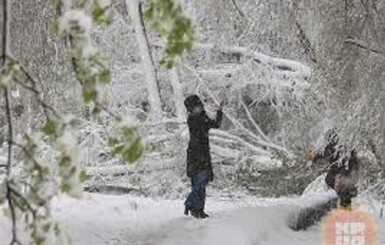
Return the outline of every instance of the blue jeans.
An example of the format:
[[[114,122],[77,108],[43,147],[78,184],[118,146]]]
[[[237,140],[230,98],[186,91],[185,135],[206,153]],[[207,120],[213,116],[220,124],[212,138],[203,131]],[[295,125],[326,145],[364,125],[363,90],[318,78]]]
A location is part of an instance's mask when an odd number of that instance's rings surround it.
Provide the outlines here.
[[[209,181],[209,171],[207,170],[202,170],[198,172],[191,178],[191,181],[192,189],[186,200],[184,204],[187,208],[194,209],[204,209],[206,194],[206,187]]]

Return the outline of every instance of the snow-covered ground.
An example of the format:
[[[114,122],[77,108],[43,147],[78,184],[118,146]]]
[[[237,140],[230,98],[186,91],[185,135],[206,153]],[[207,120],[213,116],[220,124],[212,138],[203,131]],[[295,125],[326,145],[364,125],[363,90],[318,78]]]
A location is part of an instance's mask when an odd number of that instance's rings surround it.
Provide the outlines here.
[[[55,199],[54,207],[57,218],[62,222],[72,237],[74,245],[142,245],[159,244],[170,245],[185,244],[219,245],[248,244],[255,245],[268,244],[309,245],[322,243],[322,234],[320,225],[316,225],[306,231],[296,232],[289,229],[286,224],[289,215],[293,213],[296,206],[307,201],[299,198],[287,198],[269,199],[252,197],[232,200],[228,199],[209,198],[207,202],[207,210],[212,217],[205,220],[198,220],[183,215],[183,200],[172,200],[154,199],[123,195],[118,196],[95,194],[87,194],[81,199],[73,199],[63,196]],[[9,245],[9,220],[3,216],[0,216],[0,245]],[[385,244],[385,219],[379,219],[380,244]]]

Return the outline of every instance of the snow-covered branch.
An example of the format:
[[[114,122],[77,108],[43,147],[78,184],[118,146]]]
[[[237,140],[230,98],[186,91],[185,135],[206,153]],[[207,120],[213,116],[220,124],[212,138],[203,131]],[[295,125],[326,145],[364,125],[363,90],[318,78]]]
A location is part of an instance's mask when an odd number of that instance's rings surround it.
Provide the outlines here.
[[[239,61],[253,60],[254,62],[269,66],[276,70],[287,75],[292,76],[300,77],[308,79],[312,73],[312,69],[308,66],[296,61],[292,60],[273,57],[262,53],[251,50],[245,47],[237,46],[223,46],[215,44],[207,43],[195,43],[193,49],[214,51],[235,56]],[[162,41],[158,40],[152,44],[158,47],[164,47],[165,45]]]
[[[224,131],[215,129],[212,129],[211,132],[212,135],[231,139],[247,148],[255,154],[271,156],[271,153],[267,151],[257,147],[254,145],[235,135],[233,135]],[[214,137],[214,140],[216,140],[220,141],[220,139]]]
[[[286,149],[273,143],[269,142],[267,142],[256,135],[251,131],[248,129],[234,117],[228,112],[225,109],[223,112],[226,117],[238,128],[243,132],[249,136],[255,141],[262,145],[266,146],[284,153],[288,156],[293,156],[293,154],[291,153]],[[200,82],[205,91],[218,106],[220,103],[219,101],[213,93],[209,88],[206,83],[196,71],[192,68],[186,65],[183,66],[192,72],[192,73]]]
[[[199,49],[212,50],[235,55],[239,57],[240,60],[243,56],[246,59],[251,59],[258,63],[262,63],[262,64],[270,66],[279,71],[308,78],[310,77],[312,72],[311,68],[301,63],[296,61],[278,58],[272,57],[259,52],[255,52],[248,49],[244,47],[234,46],[222,46],[214,44],[209,44],[199,43],[194,46]]]
[[[245,111],[249,120],[252,124],[254,127],[262,137],[262,138],[268,142],[271,142],[271,140],[266,136],[258,125],[253,118],[248,108],[244,103],[242,100],[241,104]]]

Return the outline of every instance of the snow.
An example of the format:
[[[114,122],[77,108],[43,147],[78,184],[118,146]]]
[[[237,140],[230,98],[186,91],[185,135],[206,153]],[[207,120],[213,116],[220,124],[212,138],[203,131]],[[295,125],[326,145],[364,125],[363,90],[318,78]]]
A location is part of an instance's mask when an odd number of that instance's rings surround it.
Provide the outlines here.
[[[111,5],[111,1],[109,0],[98,0],[96,1],[99,6],[100,7],[104,9]]]
[[[95,194],[87,194],[81,199],[74,199],[63,196],[55,198],[53,204],[55,215],[71,235],[73,244],[78,245],[90,244],[95,245],[145,244],[184,245],[200,244],[204,245],[214,244],[228,245],[239,244],[293,244],[297,245],[306,244],[320,244],[322,240],[321,225],[315,225],[306,231],[294,232],[287,227],[286,223],[289,216],[299,204],[307,203],[314,198],[310,196],[305,197],[281,198],[276,199],[248,197],[240,199],[218,198],[209,197],[206,208],[211,217],[205,220],[199,220],[183,215],[183,200],[165,200],[123,195],[119,196]],[[8,219],[0,216],[0,245],[8,245],[10,230]],[[380,225],[380,244],[385,244],[385,219],[378,220]]]
[[[91,30],[92,26],[92,19],[86,14],[84,10],[70,10],[65,12],[63,16],[59,18],[59,31],[60,33],[65,32],[70,32],[72,27],[73,29],[75,24],[79,29],[80,27],[82,31],[87,33]]]

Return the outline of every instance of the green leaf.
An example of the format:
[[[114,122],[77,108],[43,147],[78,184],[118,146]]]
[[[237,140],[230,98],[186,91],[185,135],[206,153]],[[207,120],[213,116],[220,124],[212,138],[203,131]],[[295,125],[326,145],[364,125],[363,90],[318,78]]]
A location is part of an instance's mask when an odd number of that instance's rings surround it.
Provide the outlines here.
[[[61,186],[61,191],[65,193],[69,193],[70,192],[72,188],[71,187],[68,183],[63,183]]]
[[[124,160],[129,162],[132,163],[136,162],[143,154],[145,148],[140,139],[141,138],[137,138],[129,147],[124,149],[122,153],[122,156]]]
[[[129,127],[125,127],[123,130],[123,134],[126,139],[131,140],[136,136],[136,132],[134,128]]]
[[[101,25],[107,25],[111,23],[112,22],[110,18],[108,16],[105,9],[101,8],[100,6],[96,5],[93,10],[92,13],[92,17],[96,24]]]
[[[80,174],[79,178],[82,183],[86,181],[87,181],[88,178],[85,170],[83,169]]]
[[[86,103],[90,103],[90,102],[95,100],[97,96],[97,94],[96,90],[91,90],[93,91],[84,91],[83,94],[83,98]]]
[[[47,135],[50,136],[55,134],[58,126],[57,125],[54,121],[48,120],[50,121],[47,121],[43,128],[43,132]]]
[[[99,77],[101,82],[106,84],[110,83],[111,79],[111,74],[110,70],[106,69],[105,69],[101,72]]]
[[[35,245],[43,245],[45,242],[45,238],[41,236],[39,236],[35,234],[33,234],[32,237],[33,241],[37,244]]]
[[[65,155],[61,157],[59,161],[59,166],[63,168],[67,168],[67,167],[71,166],[71,158],[67,155]]]
[[[100,114],[102,110],[100,107],[97,106],[95,107],[94,108],[92,111],[92,114],[95,115],[95,116]]]
[[[180,6],[175,4],[174,0],[153,0],[145,13],[145,20],[149,23],[150,27],[157,32],[167,40],[167,45],[165,51],[166,54],[161,63],[164,66],[169,70],[177,64],[177,59],[185,52],[191,51],[194,37],[194,28],[189,19],[185,17]]]

